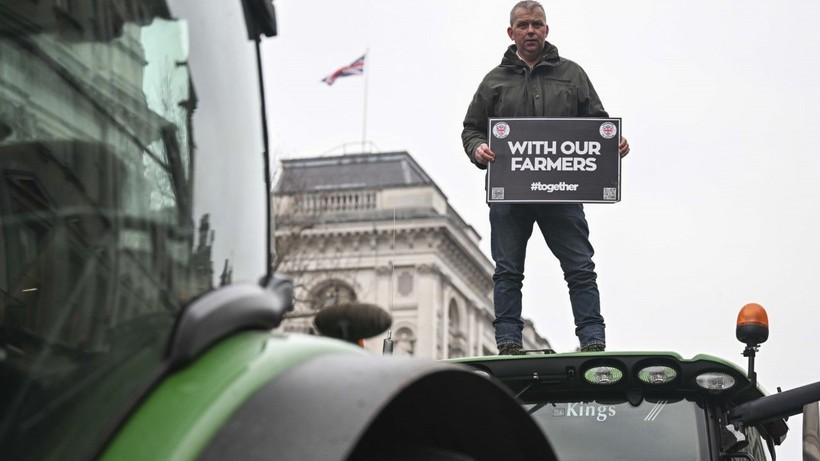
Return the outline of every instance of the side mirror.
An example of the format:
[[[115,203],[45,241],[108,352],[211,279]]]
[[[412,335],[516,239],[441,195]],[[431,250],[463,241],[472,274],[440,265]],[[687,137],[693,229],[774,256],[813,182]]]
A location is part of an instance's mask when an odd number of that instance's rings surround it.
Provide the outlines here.
[[[292,279],[279,274],[273,274],[266,283],[265,288],[271,292],[276,296],[277,304],[277,310],[282,313],[293,311],[294,307],[294,287]]]
[[[362,303],[346,303],[325,308],[319,311],[314,318],[314,324],[322,335],[355,343],[361,340],[375,336],[384,332],[392,325],[392,316],[381,308],[375,305]]]
[[[280,324],[286,311],[293,308],[293,285],[291,279],[275,276],[264,286],[253,284],[232,284],[210,291],[195,299],[186,307],[179,318],[169,347],[168,360],[172,368],[180,367],[194,359],[218,341],[238,331],[253,330],[271,330]]]

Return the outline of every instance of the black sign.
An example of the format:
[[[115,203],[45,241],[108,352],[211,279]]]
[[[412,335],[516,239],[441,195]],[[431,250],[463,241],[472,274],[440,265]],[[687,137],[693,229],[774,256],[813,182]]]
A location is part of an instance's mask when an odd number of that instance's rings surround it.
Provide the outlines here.
[[[618,152],[621,130],[621,118],[492,118],[489,124],[488,143],[497,158],[489,164],[487,176],[487,202],[563,202],[612,203],[620,201],[620,156]]]

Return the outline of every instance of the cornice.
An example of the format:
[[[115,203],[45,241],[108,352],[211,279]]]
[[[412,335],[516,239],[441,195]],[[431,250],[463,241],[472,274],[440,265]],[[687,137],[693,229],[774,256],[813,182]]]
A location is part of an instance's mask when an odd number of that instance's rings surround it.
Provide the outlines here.
[[[303,230],[300,235],[300,255],[307,256],[312,260],[330,258],[336,259],[344,255],[349,256],[353,253],[374,252],[384,256],[391,254],[402,257],[432,253],[445,261],[458,277],[470,285],[472,289],[482,294],[491,292],[493,285],[491,272],[487,270],[484,261],[477,260],[476,256],[483,259],[483,255],[476,247],[473,252],[463,246],[444,223],[426,223],[414,227],[405,221],[394,227],[377,227],[369,229],[361,226],[351,226],[347,228],[340,226],[314,228]],[[335,254],[331,255],[324,254],[329,249],[333,249]],[[280,236],[288,232],[279,231]]]

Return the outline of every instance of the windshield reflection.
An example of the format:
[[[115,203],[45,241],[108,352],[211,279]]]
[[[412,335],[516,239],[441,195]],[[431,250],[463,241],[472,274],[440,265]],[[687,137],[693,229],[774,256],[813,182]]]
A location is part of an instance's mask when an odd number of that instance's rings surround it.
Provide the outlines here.
[[[111,428],[109,422],[161,366],[176,319],[189,300],[219,286],[232,283],[237,274],[245,281],[256,281],[264,275],[264,204],[258,83],[233,88],[237,81],[256,78],[253,48],[242,23],[241,2],[224,2],[203,10],[197,2],[146,0],[99,2],[87,0],[27,2],[0,0],[0,416],[0,443],[9,459],[36,458],[72,444],[58,459],[78,459],[89,455],[82,451]],[[230,53],[214,60],[214,48]],[[241,202],[231,198],[230,191],[243,198]]]
[[[646,398],[635,406],[623,400],[557,401],[528,404],[524,406],[541,427],[561,460],[581,460],[600,459],[601,453],[606,453],[608,458],[639,461],[644,460],[673,459],[704,460],[709,459],[705,428],[706,416],[702,407],[697,401]]]

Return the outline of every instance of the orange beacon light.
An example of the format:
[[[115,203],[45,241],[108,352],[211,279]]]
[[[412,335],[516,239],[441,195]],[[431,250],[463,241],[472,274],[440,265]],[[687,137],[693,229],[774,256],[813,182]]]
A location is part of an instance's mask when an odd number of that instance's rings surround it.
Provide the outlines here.
[[[748,303],[739,312],[736,325],[736,336],[739,341],[744,343],[748,346],[753,347],[763,343],[768,339],[769,331],[769,325],[767,313],[763,307],[759,304],[753,303]]]

